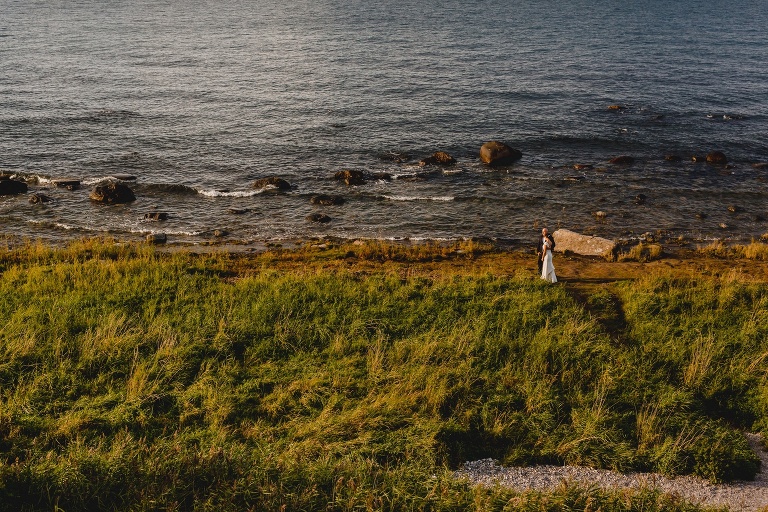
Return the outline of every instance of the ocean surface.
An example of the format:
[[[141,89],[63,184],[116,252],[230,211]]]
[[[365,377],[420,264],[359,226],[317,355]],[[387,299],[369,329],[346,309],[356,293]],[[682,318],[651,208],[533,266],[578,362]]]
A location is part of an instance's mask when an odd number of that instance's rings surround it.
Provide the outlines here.
[[[768,160],[768,4],[765,0],[699,1],[410,0],[366,2],[352,0],[80,1],[0,0],[0,171],[28,181],[28,194],[0,197],[0,227],[5,235],[57,243],[95,235],[139,240],[151,233],[167,233],[169,243],[254,242],[330,237],[417,240],[487,238],[508,242],[529,241],[541,227],[564,228],[615,238],[635,239],[647,232],[704,241],[719,238],[744,242],[768,232],[768,168],[754,165]],[[113,176],[127,175],[138,200],[127,205],[105,206],[89,201],[91,187]],[[508,167],[489,168],[477,158],[481,144],[499,139],[524,153],[522,160]],[[364,184],[350,187],[332,178],[343,169],[360,170],[373,177]],[[451,167],[418,166],[419,160],[440,149],[458,159]],[[292,184],[290,192],[252,188],[257,179],[277,175]],[[715,150],[725,152],[730,164],[717,166],[691,160]],[[319,206],[309,200],[318,193],[343,196],[343,205]],[[79,190],[55,188],[52,179],[81,179]],[[28,200],[35,191],[50,196],[53,202],[32,205]],[[620,154],[636,158],[629,167],[607,163]],[[165,222],[145,220],[146,213],[167,212]],[[325,224],[306,220],[316,212],[331,217]]]

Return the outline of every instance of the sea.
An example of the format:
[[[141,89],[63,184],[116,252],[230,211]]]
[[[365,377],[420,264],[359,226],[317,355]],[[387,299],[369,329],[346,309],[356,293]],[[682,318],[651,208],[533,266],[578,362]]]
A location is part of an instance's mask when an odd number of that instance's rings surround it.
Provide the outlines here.
[[[628,241],[657,237],[691,242],[757,240],[768,230],[768,106],[768,3],[763,0],[475,0],[215,0],[0,0],[0,172],[28,182],[27,194],[0,197],[0,228],[5,236],[56,244],[95,236],[138,241],[152,234],[165,234],[169,244],[249,244],[318,239],[434,241],[481,239],[513,244],[530,242],[541,228],[563,229]],[[123,205],[101,205],[88,199],[93,186],[116,179],[133,189],[137,200]],[[495,139],[523,152],[518,163],[491,168],[479,160],[479,147]],[[451,154],[457,163],[446,167],[418,164],[437,150]],[[367,182],[351,186],[333,178],[341,170],[363,171]],[[291,184],[289,191],[253,186],[257,180],[276,175]],[[341,196],[343,204],[324,206],[311,202],[319,194]],[[704,157],[715,150],[726,154],[728,165],[705,163]],[[55,179],[77,179],[82,186],[72,191],[54,186]],[[609,160],[624,155],[634,158],[631,165],[613,165]],[[51,202],[31,204],[32,194],[45,194]],[[162,222],[146,218],[159,211],[168,215]]]

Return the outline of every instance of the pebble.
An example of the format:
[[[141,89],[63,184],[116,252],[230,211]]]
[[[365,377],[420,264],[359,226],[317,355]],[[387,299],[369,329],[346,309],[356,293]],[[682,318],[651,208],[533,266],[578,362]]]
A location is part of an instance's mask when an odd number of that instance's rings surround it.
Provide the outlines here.
[[[768,454],[762,447],[760,434],[745,434],[752,448],[761,460],[761,469],[754,481],[725,484],[713,484],[700,478],[689,476],[673,478],[654,473],[638,473],[624,474],[614,471],[575,466],[502,467],[494,459],[484,459],[465,463],[455,474],[458,478],[466,479],[475,484],[490,487],[497,485],[521,492],[528,490],[545,491],[553,491],[563,483],[577,484],[586,488],[597,486],[606,489],[624,489],[657,488],[662,492],[678,496],[698,505],[714,507],[727,507],[731,509],[751,512],[761,510],[768,506]]]

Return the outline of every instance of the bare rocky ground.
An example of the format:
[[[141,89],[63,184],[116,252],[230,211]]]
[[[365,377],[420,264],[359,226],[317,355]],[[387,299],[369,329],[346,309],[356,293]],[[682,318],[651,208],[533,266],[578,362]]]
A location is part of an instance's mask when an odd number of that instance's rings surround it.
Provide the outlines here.
[[[690,502],[705,506],[721,507],[725,506],[734,511],[759,511],[768,508],[768,454],[762,446],[760,436],[756,434],[746,434],[750,444],[761,460],[761,471],[753,481],[724,484],[713,484],[697,477],[679,477],[671,478],[652,473],[624,474],[612,471],[573,466],[561,466],[504,467],[489,459],[467,462],[455,475],[460,478],[466,478],[476,484],[487,486],[501,485],[519,491],[531,490],[546,491],[552,490],[563,484],[611,489],[656,488],[665,493],[676,495]]]

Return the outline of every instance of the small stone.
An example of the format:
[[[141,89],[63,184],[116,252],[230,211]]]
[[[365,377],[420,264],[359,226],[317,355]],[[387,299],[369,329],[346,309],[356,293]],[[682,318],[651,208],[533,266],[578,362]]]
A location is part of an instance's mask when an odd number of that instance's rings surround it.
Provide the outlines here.
[[[605,219],[607,216],[606,212],[602,211],[597,211],[592,214],[598,219]]]
[[[613,111],[621,111],[625,109],[626,107],[622,105],[616,104],[608,106],[608,110]]]
[[[331,221],[331,217],[328,216],[328,215],[316,213],[314,214],[308,215],[306,218],[307,220],[313,222],[326,223]]]
[[[160,244],[165,244],[167,241],[167,235],[163,233],[156,233],[147,235],[146,239],[148,243],[157,245]]]
[[[589,164],[574,164],[572,167],[573,169],[578,171],[581,170],[589,170],[593,169],[593,165]]]
[[[699,212],[695,214],[695,217],[700,220],[706,219],[708,215],[707,214],[702,212]]]
[[[165,212],[150,212],[152,213],[147,213],[143,216],[145,220],[156,221],[162,221],[167,220],[168,216],[169,215]]]
[[[217,229],[213,231],[213,236],[219,238],[224,237],[228,235],[228,232],[224,230],[220,229]]]
[[[691,161],[698,163],[707,161],[705,156],[698,155],[694,155],[692,156],[691,157]]]
[[[730,228],[728,227],[730,226],[725,223],[719,223],[719,227],[724,230]]]
[[[39,204],[51,202],[52,200],[50,197],[44,194],[40,193],[35,193],[30,196],[29,201],[32,204]]]
[[[634,197],[634,201],[636,205],[642,205],[646,203],[647,197],[646,195],[641,193],[642,194],[638,194]]]
[[[729,205],[727,208],[729,212],[733,213],[737,213],[742,210],[741,209],[741,208],[735,205]]]
[[[728,163],[727,158],[725,154],[719,151],[714,151],[709,153],[706,157],[706,161],[711,164],[724,165]]]

